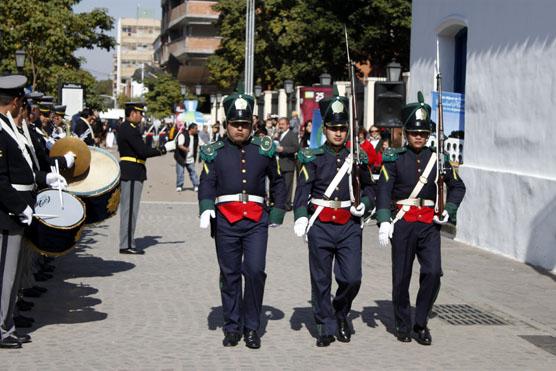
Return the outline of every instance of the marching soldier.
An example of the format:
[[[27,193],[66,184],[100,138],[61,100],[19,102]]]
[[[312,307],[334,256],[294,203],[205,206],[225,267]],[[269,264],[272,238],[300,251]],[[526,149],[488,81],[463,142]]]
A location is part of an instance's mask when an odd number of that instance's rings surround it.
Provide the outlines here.
[[[247,347],[257,350],[260,346],[259,330],[265,280],[265,264],[268,235],[268,227],[282,224],[285,212],[286,193],[283,179],[280,175],[274,155],[276,149],[270,137],[251,137],[253,130],[252,114],[254,101],[253,97],[241,94],[233,94],[225,99],[223,103],[228,122],[226,128],[226,138],[201,147],[201,155],[203,165],[198,196],[200,207],[200,228],[206,228],[213,225],[216,249],[220,271],[220,283],[224,320],[224,346],[236,346],[243,335]],[[272,209],[267,207],[265,193],[265,180],[268,176],[270,180],[270,195],[274,203]],[[245,287],[242,293],[242,273]]]
[[[29,149],[16,127],[13,118],[19,115],[24,97],[24,92],[23,88],[27,80],[24,76],[11,75],[0,77],[0,195],[0,228],[1,232],[0,247],[0,348],[20,348],[21,344],[31,341],[29,335],[18,335],[15,331],[13,316],[17,290],[13,288],[16,283],[17,271],[24,226],[31,224],[37,183],[52,186],[65,185],[65,179],[58,174],[41,172],[36,169],[30,154]]]
[[[312,294],[312,303],[314,315],[318,330],[317,347],[325,347],[335,340],[334,334],[340,342],[350,342],[351,332],[347,319],[353,301],[359,291],[362,275],[362,228],[361,217],[373,208],[374,197],[371,186],[372,180],[364,151],[360,151],[361,161],[360,169],[361,203],[357,205],[352,204],[350,193],[350,178],[347,173],[352,171],[353,157],[345,146],[348,134],[348,98],[336,96],[319,102],[320,109],[324,123],[325,145],[315,149],[306,148],[299,151],[298,156],[302,166],[299,174],[294,202],[295,234],[300,237],[307,233]],[[335,276],[338,286],[334,300],[330,300],[333,260]]]
[[[389,148],[383,155],[383,164],[377,190],[377,221],[380,225],[379,234],[380,245],[385,247],[392,243],[393,303],[397,335],[398,341],[411,342],[411,329],[415,332],[415,340],[423,345],[431,345],[432,339],[427,324],[429,315],[440,288],[441,267],[440,234],[441,225],[447,223],[449,219],[455,220],[457,209],[465,194],[465,185],[455,170],[447,163],[445,179],[447,186],[447,196],[445,210],[440,216],[435,215],[435,207],[437,196],[435,180],[437,175],[436,160],[436,152],[425,146],[431,131],[430,113],[432,108],[424,102],[423,95],[418,93],[419,102],[406,105],[402,111],[402,117],[407,144],[404,148]],[[416,255],[421,266],[414,325],[411,327],[411,316],[409,290],[412,268]]]
[[[126,119],[121,125],[117,137],[118,148],[120,156],[121,182],[120,213],[120,233],[119,252],[123,254],[130,254],[139,255],[144,254],[144,250],[138,250],[135,245],[134,236],[142,191],[143,183],[147,178],[147,173],[145,164],[147,158],[158,156],[165,154],[167,149],[163,146],[158,149],[154,149],[146,145],[142,138],[137,125],[142,121],[145,109],[145,103],[139,103],[131,102],[125,104],[125,111]]]

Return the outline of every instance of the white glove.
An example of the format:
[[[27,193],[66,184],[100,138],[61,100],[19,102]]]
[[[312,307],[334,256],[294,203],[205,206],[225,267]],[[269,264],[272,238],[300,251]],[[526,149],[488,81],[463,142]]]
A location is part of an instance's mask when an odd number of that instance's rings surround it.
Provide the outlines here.
[[[379,245],[384,248],[388,247],[393,233],[393,225],[388,222],[384,222],[380,224],[379,233]]]
[[[209,227],[210,225],[210,220],[211,218],[215,218],[215,211],[213,210],[205,210],[200,216],[200,227],[201,229],[205,229]]]
[[[297,237],[303,237],[305,233],[309,222],[307,217],[300,217],[295,221],[294,226],[294,232]]]
[[[72,168],[75,162],[76,155],[71,150],[62,156],[65,158],[67,168]]]
[[[176,145],[175,141],[169,141],[164,144],[164,146],[167,152],[174,151],[176,150]]]
[[[442,219],[439,219],[437,215],[434,215],[433,220],[434,223],[441,225],[443,225],[447,223],[449,218],[449,214],[445,209],[442,214]]]
[[[46,182],[48,186],[52,188],[56,188],[61,187],[62,189],[66,189],[67,187],[67,183],[65,178],[59,174],[57,174],[52,172],[47,174],[46,178]]]
[[[353,216],[357,217],[361,217],[364,215],[365,211],[365,205],[362,203],[360,203],[356,208],[353,204],[350,208],[350,211]]]
[[[29,206],[27,206],[23,212],[18,215],[21,222],[22,223],[28,225],[28,226],[31,225],[32,220],[33,212],[32,208]]]

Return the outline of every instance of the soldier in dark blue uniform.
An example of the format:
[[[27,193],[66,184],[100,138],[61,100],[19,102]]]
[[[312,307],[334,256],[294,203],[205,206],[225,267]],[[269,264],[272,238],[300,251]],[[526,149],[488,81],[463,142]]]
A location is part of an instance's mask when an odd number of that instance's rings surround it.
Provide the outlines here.
[[[445,210],[441,215],[435,215],[436,195],[436,152],[425,146],[431,131],[430,106],[424,103],[423,95],[418,93],[419,102],[407,105],[402,111],[402,119],[408,144],[401,148],[389,148],[383,155],[383,165],[378,183],[377,200],[377,221],[380,225],[379,236],[380,245],[385,247],[392,243],[393,283],[393,303],[398,341],[411,342],[411,330],[415,331],[415,338],[420,344],[431,345],[432,339],[427,324],[429,315],[440,288],[441,267],[440,234],[441,225],[447,223],[449,219],[455,220],[457,209],[465,194],[465,185],[455,170],[446,162],[445,182],[447,186],[447,196]],[[416,255],[421,266],[419,288],[416,303],[415,320],[412,328],[409,293],[412,266]]]
[[[139,132],[138,124],[142,121],[145,108],[145,103],[130,102],[126,103],[125,110],[126,119],[121,125],[118,131],[117,139],[120,158],[121,182],[121,191],[119,211],[120,215],[120,235],[119,252],[125,254],[144,254],[144,250],[136,249],[134,237],[142,190],[143,182],[147,179],[146,162],[147,158],[158,156],[165,154],[167,149],[163,146],[158,149],[154,149],[146,145]]]
[[[260,347],[260,339],[258,334],[266,276],[265,271],[265,264],[268,235],[268,227],[282,224],[285,212],[286,191],[283,179],[280,175],[275,157],[275,145],[270,137],[251,137],[253,128],[252,117],[254,100],[251,96],[234,94],[227,97],[223,103],[228,122],[226,127],[227,137],[210,144],[201,147],[201,158],[203,162],[198,196],[200,207],[200,228],[207,228],[212,223],[220,272],[220,282],[222,303],[224,316],[224,346],[236,346],[243,332],[246,346],[255,349]],[[265,180],[268,176],[270,183],[270,198],[274,203],[269,211],[268,201],[265,189]],[[245,281],[245,288],[242,294],[242,274]]]
[[[327,142],[317,149],[303,148],[298,154],[298,158],[302,165],[298,179],[294,202],[295,234],[300,237],[307,233],[312,292],[312,302],[314,315],[318,330],[317,346],[325,347],[335,340],[334,334],[340,342],[350,342],[351,332],[347,319],[353,301],[359,291],[362,275],[362,227],[361,216],[373,209],[374,197],[371,186],[372,180],[367,158],[363,150],[359,150],[361,163],[359,170],[361,203],[357,205],[353,204],[350,192],[350,177],[347,172],[352,170],[352,157],[345,145],[348,132],[348,98],[338,96],[325,100],[321,100],[319,104],[324,123],[324,132]],[[335,276],[338,286],[334,300],[330,300],[333,262]]]

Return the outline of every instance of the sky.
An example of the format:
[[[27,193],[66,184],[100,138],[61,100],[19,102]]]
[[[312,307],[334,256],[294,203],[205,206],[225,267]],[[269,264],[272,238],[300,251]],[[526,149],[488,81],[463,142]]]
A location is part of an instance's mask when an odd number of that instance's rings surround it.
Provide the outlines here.
[[[125,17],[136,17],[138,7],[154,10],[155,18],[161,19],[161,0],[143,0],[139,1],[133,0],[82,0],[78,5],[74,7],[74,12],[78,13],[89,11],[95,8],[107,8],[109,15],[115,19],[115,23],[111,35],[116,38],[116,28],[118,18]],[[113,55],[116,50],[107,51],[95,48],[94,50],[82,49],[77,50],[75,54],[80,57],[86,57],[86,63],[81,67],[90,72],[99,80],[111,79],[110,74],[112,70]]]

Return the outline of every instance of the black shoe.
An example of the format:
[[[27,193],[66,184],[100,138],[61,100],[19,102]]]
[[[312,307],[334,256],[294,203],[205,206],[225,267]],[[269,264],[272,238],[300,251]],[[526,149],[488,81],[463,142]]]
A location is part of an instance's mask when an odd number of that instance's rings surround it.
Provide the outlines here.
[[[39,286],[36,285],[32,287],[32,289],[41,293],[45,293],[49,290],[47,288],[40,286]]]
[[[26,297],[37,298],[41,296],[42,294],[42,293],[32,288],[25,288],[27,289],[23,289],[20,291],[22,296]]]
[[[33,326],[33,322],[35,321],[31,321],[32,319],[26,317],[19,315],[21,316],[15,316],[13,319],[14,323],[16,328],[29,328]]]
[[[140,255],[142,255],[146,253],[142,250],[138,250],[133,248],[130,248],[126,249],[121,249],[119,250],[120,254]]]
[[[34,306],[34,303],[26,301],[22,299],[19,299],[16,304],[17,307],[19,311],[27,311],[31,310]]]
[[[261,344],[259,336],[255,330],[246,330],[244,333],[244,340],[247,347],[251,349],[256,349],[260,348]]]
[[[21,344],[18,340],[18,338],[12,335],[4,339],[0,340],[0,348],[14,349],[21,348]]]
[[[39,271],[40,272],[35,273],[34,276],[35,280],[39,282],[43,282],[52,278],[53,276],[50,274]]]
[[[27,334],[19,334],[16,332],[14,332],[13,335],[21,344],[28,343],[32,342],[31,341],[31,336]]]
[[[223,341],[223,346],[225,347],[229,347],[236,346],[241,338],[241,334],[236,332],[226,332]]]
[[[330,345],[331,343],[335,341],[335,340],[334,336],[330,335],[322,335],[317,338],[316,345],[318,347],[326,347]]]
[[[415,327],[414,329],[415,333],[415,338],[418,343],[422,345],[427,345],[427,346],[432,344],[432,338],[429,329],[425,327],[426,328],[419,328]]]
[[[412,341],[411,337],[409,333],[405,333],[399,332],[396,336],[398,341],[403,342],[410,342]]]
[[[337,340],[341,342],[346,343],[350,342],[351,334],[351,330],[347,321],[347,320],[343,319],[343,320],[338,319],[338,323]]]

